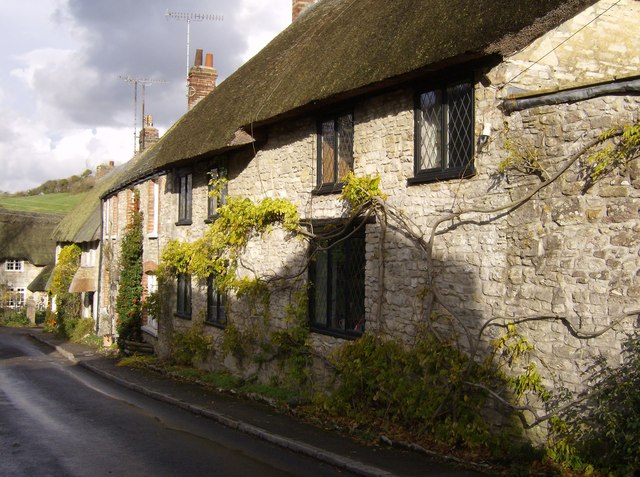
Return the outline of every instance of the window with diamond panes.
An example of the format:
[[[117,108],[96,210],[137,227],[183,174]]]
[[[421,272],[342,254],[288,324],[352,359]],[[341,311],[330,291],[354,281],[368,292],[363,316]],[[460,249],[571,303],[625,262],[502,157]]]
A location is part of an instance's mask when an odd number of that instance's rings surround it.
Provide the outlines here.
[[[222,327],[226,324],[226,317],[225,310],[224,295],[218,292],[215,287],[215,277],[211,274],[208,279],[207,288],[207,310],[206,323]]]
[[[353,115],[349,113],[322,121],[319,125],[318,138],[318,177],[317,184],[319,189],[326,190],[331,190],[339,186],[342,180],[349,172],[353,170],[353,136],[354,132]]]
[[[191,277],[187,274],[178,274],[177,281],[177,300],[176,315],[181,318],[190,319],[191,317]]]
[[[415,137],[416,137],[415,166],[415,182],[433,180],[468,177],[474,174],[473,155],[474,108],[473,85],[469,82],[464,82],[437,89],[431,89],[420,93],[417,98]]]
[[[226,203],[227,189],[226,183],[220,191],[215,191],[215,182],[220,178],[226,177],[226,171],[222,168],[212,168],[208,173],[208,178],[209,182],[208,189],[208,206],[207,221],[214,221],[218,216],[217,209]],[[219,192],[219,194],[215,193]]]
[[[179,175],[177,179],[178,193],[178,220],[177,225],[190,225],[192,216],[192,173],[184,173]]]
[[[310,291],[309,298],[310,322],[312,330],[338,335],[358,336],[364,331],[365,323],[364,297],[365,293],[365,228],[363,224],[358,230],[350,229],[329,240],[319,240],[313,246],[309,270]]]

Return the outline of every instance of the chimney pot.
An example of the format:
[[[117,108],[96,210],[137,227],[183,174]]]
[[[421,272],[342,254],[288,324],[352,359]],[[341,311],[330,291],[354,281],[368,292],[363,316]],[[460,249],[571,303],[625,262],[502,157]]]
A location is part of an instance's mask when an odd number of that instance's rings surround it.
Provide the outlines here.
[[[209,68],[213,68],[213,54],[211,53],[207,53],[206,55],[205,62],[205,66]]]
[[[195,55],[195,57],[194,66],[198,66],[196,67],[202,66],[203,52],[203,50],[201,49],[197,49]]]
[[[109,160],[109,165],[110,167],[114,167],[115,165],[114,161],[112,159],[110,162]]]

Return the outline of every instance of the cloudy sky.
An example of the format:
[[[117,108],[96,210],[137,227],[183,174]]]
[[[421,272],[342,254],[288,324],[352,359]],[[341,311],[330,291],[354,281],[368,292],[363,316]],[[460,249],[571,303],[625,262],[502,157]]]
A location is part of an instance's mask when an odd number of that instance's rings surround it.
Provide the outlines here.
[[[46,180],[66,177],[110,160],[121,163],[132,157],[134,143],[134,86],[119,77],[124,76],[166,81],[145,86],[145,113],[153,115],[155,125],[162,133],[186,111],[185,83],[187,22],[166,17],[166,11],[223,15],[223,21],[191,22],[190,61],[192,65],[196,47],[212,53],[219,83],[287,26],[291,20],[291,0],[0,0],[0,191],[13,192],[33,188]],[[138,131],[140,127],[141,87],[138,91]]]

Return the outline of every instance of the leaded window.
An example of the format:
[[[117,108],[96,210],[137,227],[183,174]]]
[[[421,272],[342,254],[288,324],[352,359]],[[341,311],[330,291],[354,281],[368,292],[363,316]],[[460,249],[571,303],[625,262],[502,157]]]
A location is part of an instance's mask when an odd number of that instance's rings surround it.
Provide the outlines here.
[[[182,318],[190,319],[191,315],[191,275],[180,273],[177,278],[177,300],[176,315]]]
[[[190,225],[192,216],[192,173],[184,173],[179,175],[178,174],[177,182],[179,198],[178,199],[178,225]]]
[[[334,334],[358,336],[364,331],[365,321],[364,299],[365,295],[365,224],[358,224],[355,228],[351,227],[341,232],[330,233],[320,230],[320,234],[326,233],[332,238],[316,240],[312,247],[309,269],[310,292],[309,298],[310,323],[313,330]]]
[[[225,304],[224,295],[219,292],[216,288],[215,279],[214,275],[210,275],[208,278],[207,289],[207,312],[206,321],[207,323],[219,326],[224,326],[226,322]]]
[[[415,136],[416,140],[415,161],[415,180],[422,181],[468,177],[474,174],[473,154],[474,108],[473,86],[472,82],[460,82],[443,87],[425,90],[418,94],[415,115]]]
[[[318,189],[328,189],[339,188],[344,177],[353,170],[353,148],[354,122],[352,112],[320,121],[318,128],[318,166],[317,183]]]
[[[222,187],[219,187],[218,180],[226,178],[226,169],[215,167],[209,171],[208,176],[209,181],[208,190],[208,207],[207,220],[212,221],[218,217],[217,209],[226,203],[227,189],[226,182],[223,183]]]

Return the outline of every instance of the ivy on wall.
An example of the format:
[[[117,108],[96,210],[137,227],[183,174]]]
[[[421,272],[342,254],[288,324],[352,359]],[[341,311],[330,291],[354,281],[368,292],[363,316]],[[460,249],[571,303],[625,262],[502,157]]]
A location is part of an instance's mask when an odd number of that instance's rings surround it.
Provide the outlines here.
[[[74,276],[80,266],[81,248],[76,244],[71,244],[63,247],[58,256],[52,279],[51,292],[55,297],[56,307],[56,311],[55,315],[50,315],[47,325],[57,332],[64,334],[68,334],[72,331],[73,325],[80,317],[81,309],[81,295],[78,293],[72,293],[68,291]]]
[[[121,245],[119,285],[116,301],[116,310],[118,317],[117,329],[118,337],[118,346],[123,349],[126,340],[137,341],[141,339],[141,333],[142,305],[141,301],[143,292],[142,281],[143,268],[142,264],[143,244],[143,214],[134,207],[123,237]],[[138,201],[138,194],[136,190],[133,200]]]

